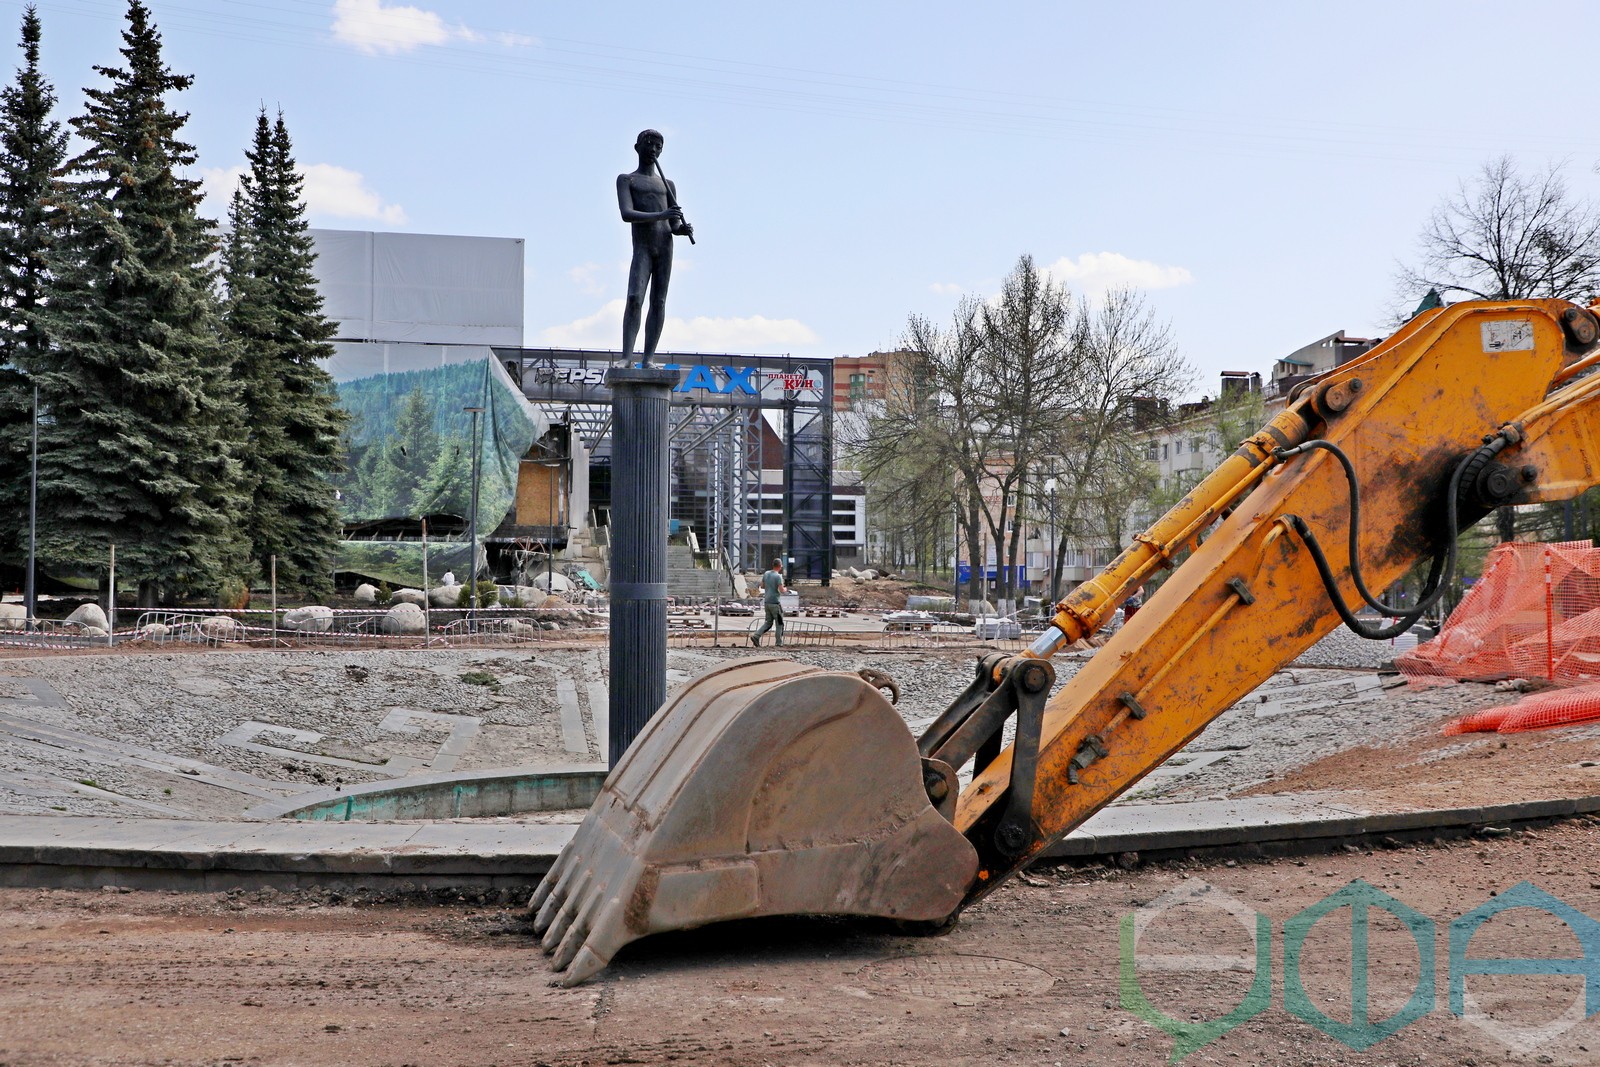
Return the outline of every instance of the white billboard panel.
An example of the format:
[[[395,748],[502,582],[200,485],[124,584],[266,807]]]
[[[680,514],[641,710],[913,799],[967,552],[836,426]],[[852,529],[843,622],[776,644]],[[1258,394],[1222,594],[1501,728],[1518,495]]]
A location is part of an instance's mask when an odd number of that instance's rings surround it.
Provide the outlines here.
[[[340,323],[338,340],[450,344],[521,345],[523,325],[523,239],[319,229],[310,230],[318,254],[315,270],[327,314]]]

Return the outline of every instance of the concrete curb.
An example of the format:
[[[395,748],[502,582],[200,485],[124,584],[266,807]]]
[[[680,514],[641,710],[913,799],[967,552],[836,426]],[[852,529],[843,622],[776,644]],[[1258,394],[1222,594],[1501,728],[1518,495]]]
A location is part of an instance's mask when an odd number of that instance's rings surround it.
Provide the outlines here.
[[[494,771],[471,771],[409,777],[397,780],[321,789],[257,805],[245,812],[245,818],[267,820],[289,819],[334,822],[474,818],[590,807],[610,770],[602,762],[559,767],[533,766]]]
[[[419,888],[521,886],[539,879],[575,831],[575,824],[490,823],[224,822],[43,816],[0,816],[0,885],[87,888],[110,885],[144,888],[215,890],[237,887],[379,884],[397,888],[407,882]],[[1477,827],[1540,824],[1600,811],[1600,796],[1397,813],[1364,812],[1326,796],[1292,795],[1178,804],[1122,805],[1106,809],[1044,854],[1050,859],[1083,859],[1137,852],[1147,856],[1208,850],[1313,851],[1338,841],[1467,832]]]
[[[1330,841],[1428,833],[1458,833],[1480,827],[1550,822],[1600,811],[1600,796],[1516,802],[1495,805],[1387,813],[1367,812],[1327,798],[1290,795],[1165,805],[1129,805],[1107,808],[1046,852],[1046,857],[1068,859],[1115,855],[1128,852],[1157,853],[1267,846],[1299,847],[1308,850]]]

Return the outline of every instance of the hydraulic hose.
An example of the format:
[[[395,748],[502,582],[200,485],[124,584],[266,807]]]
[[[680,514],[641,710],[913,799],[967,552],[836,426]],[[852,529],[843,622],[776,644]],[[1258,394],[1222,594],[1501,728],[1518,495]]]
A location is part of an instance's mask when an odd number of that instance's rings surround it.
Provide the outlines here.
[[[1352,464],[1342,450],[1329,440],[1314,440],[1274,453],[1278,459],[1286,459],[1312,448],[1331,452],[1341,462],[1350,490],[1350,571],[1357,589],[1366,603],[1380,612],[1399,615],[1397,621],[1387,626],[1372,627],[1359,620],[1346,603],[1325,553],[1309,525],[1299,515],[1286,515],[1285,520],[1304,542],[1311,555],[1332,605],[1348,629],[1362,637],[1373,640],[1387,640],[1406,632],[1436,604],[1454,576],[1459,530],[1459,493],[1465,472],[1501,451],[1509,441],[1502,435],[1497,436],[1458,462],[1453,470],[1447,489],[1445,543],[1434,557],[1423,593],[1415,607],[1402,614],[1371,595],[1361,574],[1359,548],[1360,493],[1358,480]]]

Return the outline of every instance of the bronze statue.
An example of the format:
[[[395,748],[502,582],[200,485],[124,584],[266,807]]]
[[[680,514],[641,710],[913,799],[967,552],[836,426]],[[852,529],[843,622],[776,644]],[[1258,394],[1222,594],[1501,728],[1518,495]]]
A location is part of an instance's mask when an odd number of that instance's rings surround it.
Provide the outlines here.
[[[658,162],[665,140],[659,132],[647,129],[638,135],[635,146],[639,161],[637,170],[617,176],[617,196],[622,219],[632,225],[633,250],[623,322],[623,364],[630,364],[648,286],[649,306],[641,364],[648,366],[655,353],[665,318],[666,299],[671,273],[674,235],[688,236],[693,244],[693,227],[686,222],[676,199],[674,184],[665,179]]]

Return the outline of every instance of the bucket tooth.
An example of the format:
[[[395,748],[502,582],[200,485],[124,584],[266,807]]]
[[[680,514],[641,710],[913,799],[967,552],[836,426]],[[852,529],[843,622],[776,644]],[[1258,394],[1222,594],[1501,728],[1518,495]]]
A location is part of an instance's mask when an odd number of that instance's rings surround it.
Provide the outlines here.
[[[878,690],[857,675],[826,672],[786,660],[762,659],[721,667],[691,682],[651,720],[613,771],[586,817],[529,902],[560,985],[576,985],[602,970],[623,945],[649,934],[751,916],[809,914],[881,916],[910,921],[939,921],[954,915],[977,872],[978,858],[969,842],[932,807],[924,791],[920,758],[908,728]]]

